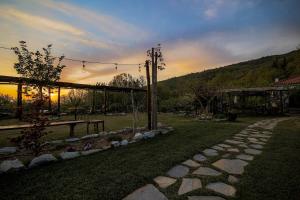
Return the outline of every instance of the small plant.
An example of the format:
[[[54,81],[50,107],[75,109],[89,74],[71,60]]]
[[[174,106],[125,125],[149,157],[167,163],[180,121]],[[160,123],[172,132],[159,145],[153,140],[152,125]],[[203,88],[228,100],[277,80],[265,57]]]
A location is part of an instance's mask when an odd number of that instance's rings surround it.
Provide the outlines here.
[[[50,82],[54,82],[59,81],[62,70],[65,66],[61,64],[64,56],[59,57],[56,66],[54,63],[56,59],[55,57],[51,56],[51,49],[52,45],[48,45],[47,48],[43,48],[43,54],[39,51],[33,52],[29,51],[25,41],[20,41],[20,47],[16,47],[12,48],[12,49],[18,58],[18,62],[13,65],[19,75],[30,80],[27,84],[25,81],[26,88],[30,87],[29,92],[27,96],[31,98],[30,110],[28,116],[23,120],[32,125],[31,128],[21,130],[21,136],[12,139],[11,141],[15,143],[20,147],[25,149],[30,150],[36,155],[40,153],[43,147],[40,138],[47,134],[46,127],[49,123],[48,118],[44,116],[43,111],[43,107],[48,97],[46,92]],[[34,80],[36,84],[29,83]]]

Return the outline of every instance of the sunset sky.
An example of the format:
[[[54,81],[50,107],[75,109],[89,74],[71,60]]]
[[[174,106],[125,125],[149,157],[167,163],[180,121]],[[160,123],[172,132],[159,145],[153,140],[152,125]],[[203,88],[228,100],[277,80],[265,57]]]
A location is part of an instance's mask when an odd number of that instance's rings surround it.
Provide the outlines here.
[[[64,0],[0,0],[0,46],[11,47],[18,45],[18,41],[26,40],[31,50],[40,49],[48,44],[53,44],[53,54],[77,59],[124,63],[143,63],[146,58],[146,50],[161,42],[167,68],[159,74],[159,80],[212,68],[267,55],[284,53],[295,49],[300,42],[300,0],[148,0],[102,0],[96,1]],[[107,82],[116,74],[126,72],[135,75],[145,75],[143,70],[140,74],[137,66],[120,66],[117,70],[111,65],[87,64],[86,70],[82,70],[82,64],[74,62],[64,62],[67,66],[62,75],[62,81],[85,83]],[[0,49],[0,75],[16,75],[13,65],[16,58],[12,52]]]

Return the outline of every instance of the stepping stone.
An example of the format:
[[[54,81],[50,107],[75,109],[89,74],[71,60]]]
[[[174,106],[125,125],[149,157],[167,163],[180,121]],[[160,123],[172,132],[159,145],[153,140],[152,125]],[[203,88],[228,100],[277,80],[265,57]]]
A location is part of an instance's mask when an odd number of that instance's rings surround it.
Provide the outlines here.
[[[264,142],[267,142],[269,140],[264,138],[263,138],[259,139]]]
[[[243,150],[245,151],[245,153],[253,155],[258,155],[262,153],[262,151],[254,149],[249,149],[251,148]]]
[[[256,141],[250,141],[251,143],[256,144],[265,145],[267,143]]]
[[[67,142],[76,142],[80,140],[79,138],[69,138],[64,140]]]
[[[222,170],[226,172],[231,174],[235,174],[239,175],[243,173],[244,171],[244,167],[249,164],[245,161],[237,159],[221,159],[212,164],[213,166]]]
[[[211,157],[215,156],[218,156],[218,152],[216,150],[212,149],[206,149],[202,152],[207,156]]]
[[[226,144],[218,144],[218,146],[225,148],[229,148],[233,146]]]
[[[214,146],[210,148],[220,151],[224,151],[226,150],[222,147],[218,146]]]
[[[259,140],[255,138],[251,138],[251,137],[247,139],[250,141],[254,141],[255,142],[259,141]]]
[[[173,178],[163,176],[159,176],[153,179],[155,183],[159,185],[160,188],[166,188],[175,183],[177,180]]]
[[[221,194],[226,195],[224,196],[234,197],[236,193],[236,189],[232,186],[224,183],[222,182],[218,182],[214,183],[211,183],[206,186],[206,189],[208,189]]]
[[[183,164],[189,167],[193,168],[200,167],[200,164],[190,159],[185,161],[181,164]]]
[[[244,148],[250,148],[245,144],[240,144],[237,146]]]
[[[234,176],[230,175],[229,174],[228,181],[229,183],[234,184],[238,182],[240,180]]]
[[[188,196],[188,200],[226,200],[224,198],[216,196]]]
[[[252,144],[249,146],[255,149],[263,149],[263,146],[258,144]]]
[[[241,155],[237,155],[236,158],[243,160],[252,161],[254,157],[250,155],[244,154],[239,154]]]
[[[233,140],[225,140],[226,143],[233,144],[244,144],[244,142]]]
[[[122,199],[125,200],[168,200],[167,197],[151,184],[147,184],[147,185],[140,188],[136,190],[124,198]]]
[[[181,165],[178,165],[174,167],[167,172],[167,176],[168,175],[171,177],[175,178],[179,178],[183,177],[189,173],[189,168]]]
[[[199,162],[202,162],[207,160],[207,158],[201,154],[197,154],[193,156],[193,159]]]
[[[271,136],[267,135],[259,134],[254,134],[256,135],[252,135],[252,137],[263,138],[269,139]]]
[[[181,195],[192,191],[203,187],[202,186],[200,179],[196,178],[183,178],[182,183],[178,191],[178,195]]]
[[[245,139],[237,136],[236,136],[232,139],[239,140],[243,140]]]
[[[230,152],[234,152],[238,153],[239,151],[239,149],[235,148],[228,148],[227,151]]]
[[[232,154],[227,153],[227,154],[222,155],[222,158],[227,158]]]
[[[193,172],[193,174],[205,176],[218,176],[222,174],[222,173],[211,168],[205,167],[199,167],[198,169]]]

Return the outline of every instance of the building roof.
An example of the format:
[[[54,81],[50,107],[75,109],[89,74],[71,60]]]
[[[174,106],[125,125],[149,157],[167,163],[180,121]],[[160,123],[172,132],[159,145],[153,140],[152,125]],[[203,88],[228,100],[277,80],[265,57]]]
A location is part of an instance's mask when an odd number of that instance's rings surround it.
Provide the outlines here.
[[[277,85],[300,85],[300,75],[296,76],[294,76],[287,79],[280,80],[274,84]]]

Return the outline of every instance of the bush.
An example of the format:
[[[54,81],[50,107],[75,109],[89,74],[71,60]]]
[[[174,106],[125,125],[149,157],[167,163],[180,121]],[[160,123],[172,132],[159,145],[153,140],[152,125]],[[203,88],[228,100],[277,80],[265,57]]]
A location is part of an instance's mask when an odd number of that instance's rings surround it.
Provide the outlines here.
[[[237,113],[228,113],[227,117],[228,121],[236,121],[237,117]]]

